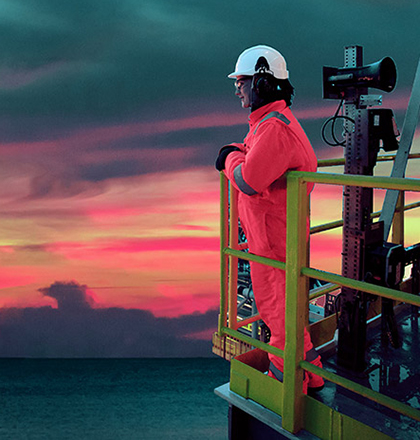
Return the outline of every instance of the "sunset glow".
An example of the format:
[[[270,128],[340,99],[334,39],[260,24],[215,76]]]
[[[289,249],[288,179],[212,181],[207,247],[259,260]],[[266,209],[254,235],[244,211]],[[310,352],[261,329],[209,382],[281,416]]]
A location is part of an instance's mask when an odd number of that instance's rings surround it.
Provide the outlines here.
[[[153,135],[155,130],[166,132],[211,126],[244,123],[244,116],[231,117],[223,114],[148,124],[144,123],[124,126],[77,131],[64,139],[3,145],[0,151],[1,157],[11,165],[3,171],[4,184],[0,189],[0,199],[4,208],[0,224],[3,231],[0,250],[0,262],[7,270],[0,278],[0,306],[57,306],[52,298],[41,294],[38,290],[56,281],[74,281],[87,286],[95,297],[95,307],[116,307],[148,309],[158,316],[173,317],[216,308],[218,303],[219,253],[219,175],[212,167],[198,167],[170,172],[159,172],[89,181],[83,179],[71,168],[110,163],[116,159],[140,163],[153,163],[156,159],[155,149],[137,149],[107,150],[103,146],[128,137]],[[311,263],[314,267],[339,273],[341,265],[341,228],[315,235],[311,239]],[[316,185],[311,197],[312,226],[341,218],[342,188],[330,185]],[[201,149],[197,147],[159,149],[159,164],[181,162],[196,157]],[[331,113],[331,107],[310,109],[301,112],[301,119],[324,116]],[[63,161],[62,156],[66,149],[75,146],[79,153],[71,158],[69,163]],[[406,226],[419,219],[418,214],[409,213]],[[384,176],[390,172],[390,165],[381,165]],[[408,242],[417,239],[408,227]],[[322,156],[337,155],[337,150],[331,149]],[[16,153],[25,155],[26,159],[15,161]],[[45,157],[51,165],[51,174],[46,170]],[[342,172],[341,167],[327,171]],[[408,194],[407,199],[415,199],[415,195]],[[418,149],[418,136],[414,148]],[[43,156],[43,164],[37,160]]]
[[[38,323],[65,322],[76,354],[80,336],[72,312],[86,312],[84,323],[98,319],[96,341],[102,341],[101,330],[112,324],[119,330],[130,316],[141,331],[177,328],[171,341],[181,342],[186,354],[194,353],[196,341],[207,338],[217,326],[220,287],[219,174],[213,165],[221,147],[244,140],[248,129],[248,111],[243,110],[228,76],[240,52],[253,44],[271,44],[283,53],[295,92],[292,109],[310,139],[318,159],[343,158],[343,147],[328,147],[319,136],[324,121],[335,114],[339,101],[322,99],[322,66],[343,64],[343,46],[357,42],[364,46],[364,61],[369,64],[387,55],[394,59],[398,69],[397,88],[391,93],[383,93],[383,108],[392,108],[401,131],[410,96],[417,60],[413,57],[418,45],[417,6],[405,4],[392,9],[372,2],[367,5],[322,1],[304,11],[291,1],[286,15],[281,6],[259,5],[239,13],[235,6],[226,1],[221,9],[197,2],[192,9],[175,2],[84,1],[79,4],[48,1],[36,2],[15,1],[3,3],[2,63],[0,67],[0,179],[0,334],[3,322],[13,323],[15,341],[22,341],[20,334],[37,334]],[[311,266],[339,273],[341,269],[341,228],[311,236]],[[317,184],[311,195],[311,227],[342,218],[342,187]],[[418,230],[420,209],[406,212],[406,245],[420,241]],[[162,330],[159,348],[147,351],[127,345],[124,352],[134,356],[165,353],[167,337]],[[0,344],[6,356],[37,355],[38,351],[14,351],[19,344]],[[420,177],[419,159],[407,167],[407,177]],[[392,163],[379,164],[374,173],[389,177]],[[131,339],[122,332],[115,345],[101,353],[114,354],[121,342]],[[247,13],[265,26],[242,26]],[[384,191],[375,192],[375,210],[381,210]],[[384,31],[392,21],[394,38],[385,41]],[[412,150],[420,153],[420,133],[417,129]],[[418,194],[407,193],[406,203],[419,201]],[[343,167],[319,169],[319,172],[343,172]],[[27,324],[25,312],[34,318],[35,324]],[[200,354],[212,351],[203,342]],[[139,348],[154,345],[141,341]],[[50,353],[46,342],[43,353]],[[352,13],[358,20],[347,19]]]

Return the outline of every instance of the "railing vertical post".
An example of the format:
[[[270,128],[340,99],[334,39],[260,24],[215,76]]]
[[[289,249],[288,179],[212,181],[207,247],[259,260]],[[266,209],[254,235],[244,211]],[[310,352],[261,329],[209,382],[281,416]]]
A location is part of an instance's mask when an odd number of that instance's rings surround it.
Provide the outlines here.
[[[224,251],[228,243],[228,195],[229,191],[228,186],[228,180],[223,173],[220,173],[220,260],[221,267],[220,280],[221,281],[220,288],[220,293],[221,297],[220,302],[220,311],[218,323],[218,334],[222,336],[222,327],[227,327],[227,285],[228,257]]]
[[[285,319],[286,339],[284,355],[284,383],[283,406],[283,427],[289,431],[295,433],[303,427],[303,371],[298,364],[304,359],[304,332],[307,302],[306,293],[307,279],[301,273],[302,266],[307,266],[308,262],[307,243],[306,237],[308,213],[307,186],[306,182],[301,182],[299,178],[292,175],[287,177],[287,241],[286,246],[287,250],[286,261],[286,308]]]
[[[237,291],[238,269],[238,258],[230,255],[229,258],[229,273],[228,296],[228,313],[229,317],[228,324],[229,327],[236,330],[238,328],[237,315]],[[230,211],[229,234],[229,247],[236,250],[238,249],[238,192],[231,184],[230,189]]]
[[[400,190],[399,195],[397,202],[396,209],[394,214],[392,232],[392,243],[404,245],[404,216],[405,196],[405,192]]]

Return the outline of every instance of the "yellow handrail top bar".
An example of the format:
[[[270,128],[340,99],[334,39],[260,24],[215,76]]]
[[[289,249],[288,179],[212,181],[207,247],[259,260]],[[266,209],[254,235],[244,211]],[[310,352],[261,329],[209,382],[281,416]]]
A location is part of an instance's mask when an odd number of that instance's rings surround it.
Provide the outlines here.
[[[369,188],[377,188],[398,190],[407,191],[420,191],[420,179],[414,178],[400,178],[377,176],[367,176],[348,174],[325,173],[321,172],[290,171],[286,173],[288,178],[295,179],[299,179],[305,182],[320,183],[339,185],[346,185],[359,186]]]

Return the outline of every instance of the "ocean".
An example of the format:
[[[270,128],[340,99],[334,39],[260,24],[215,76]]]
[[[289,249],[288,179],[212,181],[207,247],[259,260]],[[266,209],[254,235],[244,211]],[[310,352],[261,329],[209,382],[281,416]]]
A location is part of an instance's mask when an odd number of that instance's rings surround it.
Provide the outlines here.
[[[229,362],[218,358],[179,358],[175,359],[0,359],[0,440],[63,440],[70,439],[85,440],[145,440],[188,439],[224,440],[228,439],[228,404],[214,394],[214,388],[229,381]]]

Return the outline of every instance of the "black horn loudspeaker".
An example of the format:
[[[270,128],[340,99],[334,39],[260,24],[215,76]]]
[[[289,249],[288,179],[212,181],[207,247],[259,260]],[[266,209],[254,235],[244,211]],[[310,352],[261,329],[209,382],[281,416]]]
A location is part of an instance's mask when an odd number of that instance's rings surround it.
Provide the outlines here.
[[[376,88],[390,93],[394,88],[396,83],[397,73],[395,62],[390,57],[386,57],[379,61],[362,67],[344,67],[342,68],[323,66],[323,81],[324,99],[339,99],[346,98],[347,92],[350,88]]]

